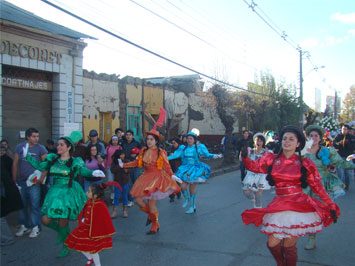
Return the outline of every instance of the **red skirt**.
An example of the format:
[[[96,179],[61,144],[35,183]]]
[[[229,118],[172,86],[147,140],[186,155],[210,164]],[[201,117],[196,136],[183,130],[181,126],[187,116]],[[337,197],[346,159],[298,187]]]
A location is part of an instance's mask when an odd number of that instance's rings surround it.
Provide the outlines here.
[[[268,206],[264,208],[256,208],[247,210],[242,213],[242,219],[245,224],[253,224],[257,226],[263,225],[262,233],[270,234],[272,233],[289,234],[289,228],[298,229],[308,227],[311,233],[313,229],[315,232],[320,231],[322,226],[326,227],[330,225],[333,221],[330,214],[329,206],[301,192],[296,194],[276,196]],[[308,224],[306,215],[313,213],[318,217],[317,221],[312,222]],[[299,217],[290,217],[289,215],[283,216],[282,213],[287,213],[288,210],[293,216],[299,213]],[[270,217],[273,219],[285,219],[285,221],[277,221],[270,225]],[[280,227],[281,223],[285,229],[284,233]],[[340,209],[336,206],[338,216],[340,213]],[[274,232],[268,227],[276,227]],[[287,224],[290,220],[296,223]],[[273,217],[273,214],[279,214]],[[300,235],[303,235],[301,231]]]
[[[67,238],[65,242],[66,245],[71,249],[84,252],[95,253],[102,251],[102,250],[112,248],[112,237],[111,235],[94,238],[90,238],[89,235],[89,230],[90,226],[89,225],[84,223],[80,223],[78,227],[73,230]]]

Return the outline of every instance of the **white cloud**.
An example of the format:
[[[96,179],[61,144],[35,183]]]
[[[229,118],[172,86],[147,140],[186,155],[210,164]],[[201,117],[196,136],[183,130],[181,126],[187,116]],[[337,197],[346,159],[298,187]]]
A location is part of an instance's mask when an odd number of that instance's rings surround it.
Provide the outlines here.
[[[355,13],[347,13],[345,14],[337,12],[331,16],[331,19],[337,21],[347,24],[355,24]]]
[[[304,40],[300,43],[301,47],[306,48],[313,48],[319,46],[320,43],[318,39],[314,38],[309,38]]]
[[[324,45],[327,46],[331,46],[338,45],[345,42],[348,38],[347,36],[343,37],[328,36],[325,40],[325,41]]]

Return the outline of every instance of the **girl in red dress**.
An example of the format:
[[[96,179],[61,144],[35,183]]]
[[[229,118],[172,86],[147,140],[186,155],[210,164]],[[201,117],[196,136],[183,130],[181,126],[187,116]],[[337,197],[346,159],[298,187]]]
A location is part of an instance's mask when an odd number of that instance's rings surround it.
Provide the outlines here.
[[[78,217],[78,225],[70,234],[64,243],[70,248],[82,252],[88,260],[85,265],[89,266],[91,265],[100,266],[99,252],[105,249],[112,248],[112,236],[115,232],[115,229],[112,223],[108,209],[105,203],[102,199],[105,188],[109,185],[120,186],[114,182],[108,182],[104,184],[92,184],[89,188],[86,194],[87,194],[88,199],[83,209]]]
[[[298,238],[307,234],[314,233],[321,231],[323,226],[328,226],[333,222],[335,222],[340,213],[338,206],[332,201],[326,192],[321,182],[321,178],[315,165],[310,159],[301,157],[300,152],[303,148],[305,144],[305,137],[301,131],[297,128],[292,126],[286,126],[281,132],[282,148],[279,154],[266,153],[263,157],[255,161],[248,158],[246,149],[242,150],[243,163],[248,170],[259,173],[268,173],[267,179],[270,185],[275,187],[276,195],[270,204],[265,208],[252,209],[244,211],[242,214],[243,223],[248,224],[252,223],[257,226],[262,225],[261,231],[268,235],[268,240],[267,245],[278,266],[295,266],[297,262],[297,250],[296,246]],[[309,186],[318,195],[322,202],[309,196],[303,192],[302,188]]]

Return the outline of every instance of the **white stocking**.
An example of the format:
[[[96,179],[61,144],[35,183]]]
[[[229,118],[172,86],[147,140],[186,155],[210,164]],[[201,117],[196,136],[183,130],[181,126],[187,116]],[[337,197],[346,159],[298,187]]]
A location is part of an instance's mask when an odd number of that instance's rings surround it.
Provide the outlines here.
[[[86,252],[82,252],[83,255],[89,260],[91,260],[93,258],[91,253]]]
[[[94,261],[94,265],[97,266],[101,266],[100,260],[99,253],[95,253],[91,254]]]

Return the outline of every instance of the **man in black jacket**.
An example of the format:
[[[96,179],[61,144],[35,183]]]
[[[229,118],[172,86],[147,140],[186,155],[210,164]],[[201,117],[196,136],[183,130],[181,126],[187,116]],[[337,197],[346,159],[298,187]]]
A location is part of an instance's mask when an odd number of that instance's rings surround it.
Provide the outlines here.
[[[336,149],[337,149],[339,154],[344,160],[350,155],[354,153],[355,153],[355,136],[351,135],[349,132],[351,128],[349,125],[346,124],[342,126],[342,133],[337,135],[334,140],[333,144]],[[345,190],[348,190],[349,188],[350,179],[352,178],[354,171],[353,169],[349,169],[337,168],[337,172],[340,179],[344,182],[345,186]]]

